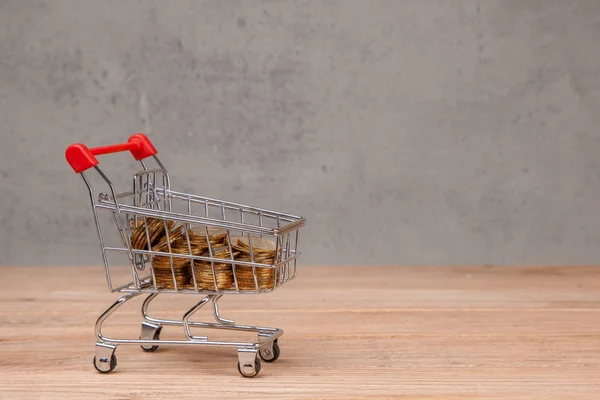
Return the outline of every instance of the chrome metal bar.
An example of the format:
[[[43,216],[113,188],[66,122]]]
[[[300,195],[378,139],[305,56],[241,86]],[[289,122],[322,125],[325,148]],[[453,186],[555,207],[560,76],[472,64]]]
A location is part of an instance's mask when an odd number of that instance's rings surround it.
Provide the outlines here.
[[[227,241],[229,253],[230,257],[233,262],[234,259],[234,254],[232,246],[231,239],[230,231],[228,229],[227,232]],[[237,278],[236,269],[236,264],[232,262],[231,264],[235,290],[239,290],[238,282]]]
[[[153,175],[153,183],[152,188],[154,200],[153,201],[156,206],[156,207],[159,211],[161,209],[160,200],[156,186],[156,180],[157,182],[156,176],[156,172],[154,172]]]
[[[290,279],[294,279],[296,276],[296,272],[297,260],[296,256],[297,256],[298,243],[299,239],[299,232],[297,229],[295,232],[295,243],[294,252],[295,254],[293,262],[293,273]]]
[[[157,297],[159,293],[150,293],[146,298],[142,304],[141,311],[143,317],[146,321],[153,322],[158,322],[151,319],[150,318],[148,314],[148,308],[151,301]]]
[[[86,177],[84,172],[80,174],[88,189],[90,197],[92,208],[93,213],[100,245],[102,252],[103,261],[105,266],[105,273],[108,287],[111,292],[114,291],[111,280],[108,260],[104,248],[104,243],[103,239],[102,232],[96,207],[94,194],[93,189],[90,183]]]
[[[255,288],[258,292],[259,288],[256,272],[256,264],[254,260],[254,254],[251,236],[248,233],[248,238],[250,255],[252,267],[254,283],[255,283]]]
[[[216,323],[194,322],[189,322],[189,326],[196,327],[206,328],[211,329],[217,329],[230,330],[250,332],[262,332],[264,331],[273,332],[272,339],[275,339],[284,334],[283,330],[276,328],[272,328],[252,326],[236,325],[231,325]]]
[[[167,257],[175,255],[176,257],[210,262],[214,261],[222,263],[232,263],[244,266],[254,266],[262,268],[268,268],[273,269],[287,262],[293,260],[302,253],[296,253],[292,249],[290,257],[283,260],[277,263],[272,264],[254,263],[246,261],[216,258],[212,257],[189,255],[181,253],[173,253],[157,251],[137,250],[137,249],[132,252],[135,254],[143,254],[157,256],[163,256]],[[125,248],[108,247],[104,247],[104,250],[109,251],[124,252],[128,252],[129,250]]]
[[[169,228],[165,219],[163,222],[167,241],[166,242],[168,250],[168,254],[173,281],[175,290],[177,291],[178,289],[175,272],[174,265],[173,257],[172,253],[170,236],[169,232]]]
[[[146,180],[145,190],[146,200],[146,206],[151,209],[152,209],[152,205],[150,197],[150,174],[146,174],[145,176]]]
[[[194,286],[194,290],[198,291],[197,281],[195,269],[195,264],[194,258],[190,259],[190,266],[192,274],[192,279]],[[185,229],[185,233],[188,250],[191,256],[192,254],[193,256],[189,235],[189,231],[190,227],[186,225]]]
[[[182,319],[182,324],[184,328],[184,331],[187,337],[191,340],[207,340],[207,337],[201,337],[192,335],[190,329],[189,318],[196,312],[205,305],[208,301],[212,299],[213,295],[208,295],[187,311],[184,315]]]
[[[211,263],[213,282],[215,290],[215,291],[219,291],[216,276],[216,272],[214,262],[215,258],[213,257],[213,253],[212,249],[213,247],[210,241],[210,236],[208,231],[208,227],[205,227],[205,236],[206,242],[208,246],[209,255],[211,259],[210,263]],[[208,213],[208,208],[206,208],[206,212]]]
[[[225,201],[217,199],[190,194],[171,190],[169,192],[174,196],[181,196],[187,198],[196,199],[197,201],[214,203],[210,205],[218,206],[223,203],[227,207],[232,207],[236,209],[242,208],[245,212],[250,213],[257,214],[258,212],[262,212],[269,216],[274,217],[278,215],[284,218],[288,218],[294,220],[304,219],[302,217],[275,211],[250,206],[232,202]]]
[[[165,340],[161,339],[155,340],[129,339],[119,339],[105,337],[103,341],[108,344],[131,344],[162,345],[202,345],[200,344],[227,347],[248,347],[259,348],[262,343],[248,342],[211,341],[203,340],[200,339],[196,340]]]
[[[213,313],[214,317],[217,321],[218,322],[224,324],[231,325],[235,324],[233,320],[225,319],[220,317],[218,307],[218,300],[223,296],[221,295],[212,298],[213,308]]]
[[[137,296],[141,294],[140,292],[134,292],[123,296],[116,301],[97,319],[95,327],[95,332],[98,339],[103,342],[110,343],[111,341],[107,338],[103,336],[101,330],[102,330],[102,326],[105,320],[121,306],[126,302]]]
[[[114,186],[112,183],[99,167],[95,164],[94,168],[97,172],[105,181],[109,187],[114,202],[110,202],[114,207],[117,214],[119,218],[117,226],[120,231],[126,230],[125,222],[121,213]],[[132,260],[131,264],[132,276],[135,282],[137,279],[137,274],[135,271],[135,265]],[[129,237],[126,237],[126,245],[130,250],[131,248]],[[129,250],[129,259],[133,260],[133,254]],[[99,204],[95,206],[95,207],[99,207]]]
[[[170,176],[167,170],[162,163],[157,155],[154,155],[153,158],[162,171],[163,173],[163,193],[165,200],[166,211],[172,211],[171,197],[167,196],[165,192],[171,191],[170,190]]]
[[[151,209],[120,204],[119,209],[125,212],[133,214],[161,219],[166,219],[178,222],[209,226],[235,230],[246,231],[252,233],[261,234],[271,236],[276,236],[284,233],[283,229],[287,230],[292,229],[296,229],[304,224],[294,223],[284,227],[280,231],[275,228],[260,227],[255,225],[251,225],[228,221],[222,221],[217,219],[195,216],[165,211],[153,210]],[[114,211],[114,203],[110,202],[102,202],[95,207],[99,208]]]

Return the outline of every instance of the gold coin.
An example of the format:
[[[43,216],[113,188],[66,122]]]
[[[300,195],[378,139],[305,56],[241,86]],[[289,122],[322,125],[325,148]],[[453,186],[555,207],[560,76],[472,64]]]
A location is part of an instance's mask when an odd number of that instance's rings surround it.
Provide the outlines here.
[[[168,239],[166,233],[166,232],[163,228],[161,232],[160,230],[161,235],[156,238],[158,239],[153,246],[153,250],[158,251],[168,251],[169,245],[181,239],[183,233],[180,226],[176,226],[169,229],[168,235]]]
[[[227,236],[227,230],[222,228],[208,227],[196,227],[189,230],[190,234],[198,240],[203,240],[206,242],[207,233],[210,242],[214,244],[222,243]]]
[[[175,231],[180,228],[174,227],[175,223],[172,221],[165,221],[161,219],[153,218],[149,218],[139,221],[137,227],[133,229],[130,240],[132,247],[136,249],[146,250],[149,247],[155,247],[162,237],[162,236],[166,236],[165,229],[165,223],[171,234],[171,230]],[[146,233],[146,226],[148,230]]]
[[[130,241],[133,248],[138,249],[144,249],[143,245],[143,241],[146,234],[145,226],[143,221],[138,221],[138,223],[136,227],[132,229],[132,231]]]
[[[276,248],[276,244],[274,241],[264,238],[243,236],[244,237],[239,238],[236,245],[242,249],[246,249],[249,251],[252,246],[252,252],[275,252]]]
[[[164,222],[159,219],[151,219],[150,223],[148,223],[148,233],[150,237],[150,243],[153,248],[164,234],[165,229],[164,228]],[[168,220],[167,225],[168,229],[171,229],[173,222]]]
[[[224,239],[223,244],[227,246],[231,243],[231,246],[234,247],[238,244],[239,239],[243,237],[244,236],[230,236],[228,241],[227,237]]]

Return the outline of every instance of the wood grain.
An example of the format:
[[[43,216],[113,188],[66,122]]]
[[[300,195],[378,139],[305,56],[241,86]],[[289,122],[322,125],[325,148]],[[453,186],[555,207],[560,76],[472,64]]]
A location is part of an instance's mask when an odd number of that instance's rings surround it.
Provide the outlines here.
[[[0,398],[188,399],[274,398],[331,399],[400,398],[423,399],[550,399],[600,399],[600,267],[481,267],[302,267],[297,279],[274,293],[265,295],[231,296],[221,301],[222,315],[240,322],[282,327],[286,332],[281,340],[282,358],[273,364],[264,363],[260,375],[253,379],[240,378],[236,369],[237,356],[234,349],[207,347],[163,347],[155,353],[144,353],[136,346],[120,346],[116,351],[119,363],[113,374],[99,375],[92,366],[95,339],[93,329],[96,317],[119,296],[106,290],[103,268],[0,268]],[[118,311],[105,333],[133,337],[139,336],[139,299]],[[196,300],[198,296],[164,295],[152,310],[158,315],[178,317]],[[181,337],[177,328],[163,329],[163,337]],[[211,316],[205,310],[197,316]]]

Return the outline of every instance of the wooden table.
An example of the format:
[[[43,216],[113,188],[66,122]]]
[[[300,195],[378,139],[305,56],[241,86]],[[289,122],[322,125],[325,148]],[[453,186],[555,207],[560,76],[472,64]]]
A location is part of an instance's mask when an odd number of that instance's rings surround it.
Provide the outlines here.
[[[236,367],[237,355],[233,348],[164,346],[155,353],[144,353],[136,346],[121,346],[117,349],[118,367],[112,374],[98,374],[92,366],[95,318],[119,296],[106,290],[103,268],[0,268],[0,398],[128,399],[303,398],[337,398],[352,399],[400,397],[415,399],[435,399],[600,398],[600,268],[588,267],[301,267],[297,279],[272,294],[223,298],[222,316],[243,322],[281,327],[286,331],[280,342],[283,355],[275,364],[264,363],[260,375],[252,380],[239,377]],[[134,337],[139,335],[140,317],[138,300],[119,311],[107,332]],[[155,310],[177,316],[199,298],[195,296],[165,295],[163,301],[157,299]],[[179,337],[178,329],[163,330],[163,337]],[[209,317],[208,310],[198,313]]]

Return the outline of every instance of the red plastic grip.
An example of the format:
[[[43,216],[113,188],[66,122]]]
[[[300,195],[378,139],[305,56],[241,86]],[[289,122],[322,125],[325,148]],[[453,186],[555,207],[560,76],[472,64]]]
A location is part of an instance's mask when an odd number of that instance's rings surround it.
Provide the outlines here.
[[[130,151],[132,155],[137,161],[157,154],[157,151],[147,136],[141,133],[137,133],[130,136],[127,142],[113,145],[103,146],[93,148],[89,148],[83,144],[77,143],[68,146],[65,155],[68,162],[76,173],[80,173],[92,167],[96,166],[99,162],[95,156],[100,155],[126,151]]]

